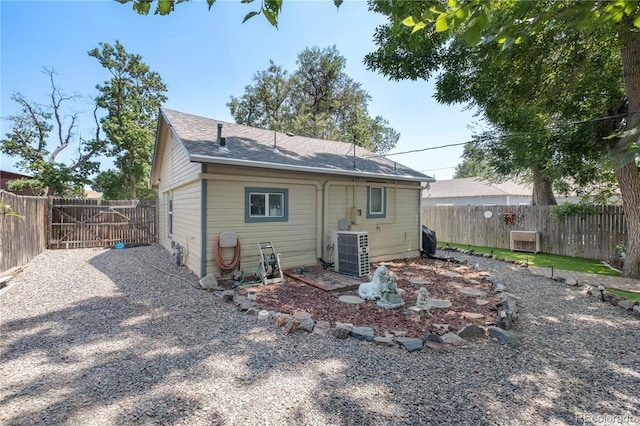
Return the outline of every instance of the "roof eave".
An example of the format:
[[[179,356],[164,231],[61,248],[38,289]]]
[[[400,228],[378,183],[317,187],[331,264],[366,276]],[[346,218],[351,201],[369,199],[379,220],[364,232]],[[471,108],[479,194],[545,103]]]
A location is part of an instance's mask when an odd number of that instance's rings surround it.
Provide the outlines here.
[[[349,176],[355,176],[371,178],[386,178],[398,180],[418,182],[435,182],[434,178],[427,176],[422,177],[398,174],[389,174],[365,172],[357,170],[332,169],[328,168],[290,165],[283,164],[223,158],[212,156],[200,155],[190,155],[190,161],[199,163],[216,164],[236,166],[254,167],[277,170],[302,172],[322,174],[331,174]]]

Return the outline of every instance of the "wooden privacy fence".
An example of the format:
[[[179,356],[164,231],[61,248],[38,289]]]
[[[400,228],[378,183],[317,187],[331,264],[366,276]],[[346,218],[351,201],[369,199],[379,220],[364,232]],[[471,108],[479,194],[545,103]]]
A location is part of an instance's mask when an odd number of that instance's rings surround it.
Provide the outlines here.
[[[0,190],[0,202],[11,207],[13,211],[21,214],[24,218],[0,214],[0,272],[26,264],[47,248],[48,209],[49,205],[47,198],[39,197],[20,196]],[[6,209],[0,208],[0,213],[6,213]]]
[[[423,206],[423,224],[436,232],[437,240],[446,242],[509,249],[510,245],[510,231],[539,231],[541,238],[541,251],[547,253],[615,262],[619,255],[615,245],[627,243],[627,231],[622,206],[598,206],[596,214],[559,219],[553,215],[551,206],[535,206],[522,205],[518,206]]]
[[[49,214],[50,229],[49,234],[49,249],[60,249],[96,247],[103,247],[112,246],[118,243],[131,244],[140,244],[156,242],[156,201],[126,200],[118,200],[52,199]]]

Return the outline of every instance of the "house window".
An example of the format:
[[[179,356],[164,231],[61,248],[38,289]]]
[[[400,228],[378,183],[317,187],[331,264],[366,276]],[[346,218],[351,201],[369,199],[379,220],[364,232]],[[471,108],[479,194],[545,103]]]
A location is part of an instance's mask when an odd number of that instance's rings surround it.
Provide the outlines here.
[[[245,188],[245,223],[262,222],[288,222],[288,190],[276,188]]]
[[[371,186],[367,188],[367,219],[377,219],[386,218],[386,188],[382,187],[375,187]]]
[[[173,200],[171,195],[170,195],[167,200],[167,222],[168,236],[172,238],[173,230]]]

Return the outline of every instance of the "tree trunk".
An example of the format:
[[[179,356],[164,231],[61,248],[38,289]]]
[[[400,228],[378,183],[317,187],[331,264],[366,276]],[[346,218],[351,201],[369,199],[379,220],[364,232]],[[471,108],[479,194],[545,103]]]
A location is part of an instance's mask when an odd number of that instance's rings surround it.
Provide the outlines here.
[[[640,171],[636,162],[636,153],[630,152],[630,144],[640,137],[635,133],[626,136],[617,141],[614,147],[610,147],[609,155],[614,165],[623,203],[628,233],[627,246],[627,256],[624,264],[623,273],[625,277],[640,279]],[[619,32],[624,79],[629,104],[628,108],[629,112],[624,130],[634,129],[640,125],[640,32],[635,29],[629,16],[621,21],[621,28]]]
[[[557,202],[553,193],[552,181],[546,178],[539,167],[532,167],[533,184],[532,195],[532,205],[557,205]]]

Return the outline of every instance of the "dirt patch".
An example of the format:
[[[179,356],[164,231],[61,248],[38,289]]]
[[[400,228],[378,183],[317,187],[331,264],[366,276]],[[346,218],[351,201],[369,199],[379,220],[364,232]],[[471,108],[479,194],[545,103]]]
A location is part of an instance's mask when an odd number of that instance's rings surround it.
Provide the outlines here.
[[[236,290],[238,294],[244,295],[249,291],[255,292],[257,305],[262,309],[292,314],[301,311],[310,313],[315,321],[329,321],[332,325],[336,322],[350,323],[356,326],[371,326],[378,336],[390,332],[399,331],[406,332],[407,337],[421,337],[430,332],[445,334],[446,328],[441,325],[449,325],[457,330],[470,323],[484,326],[495,323],[495,314],[490,308],[494,307],[498,301],[491,297],[491,283],[483,279],[484,273],[467,266],[453,264],[423,257],[403,260],[384,262],[388,270],[395,274],[399,288],[403,290],[404,307],[390,310],[377,306],[375,301],[366,301],[360,304],[348,304],[337,300],[340,295],[358,295],[358,280],[344,276],[345,282],[349,283],[343,290],[325,291],[304,282],[288,277],[281,283]],[[416,304],[419,287],[424,287],[428,290],[430,298],[449,300],[453,306],[443,309],[431,308],[432,318],[416,318],[407,308]],[[306,268],[295,272],[304,276],[306,280],[312,280],[318,282],[335,282],[337,274],[324,272],[321,268]],[[466,295],[457,290],[460,288],[472,288],[483,292],[484,296]],[[485,304],[478,304],[477,299],[484,299]],[[372,272],[379,265],[373,263]]]

